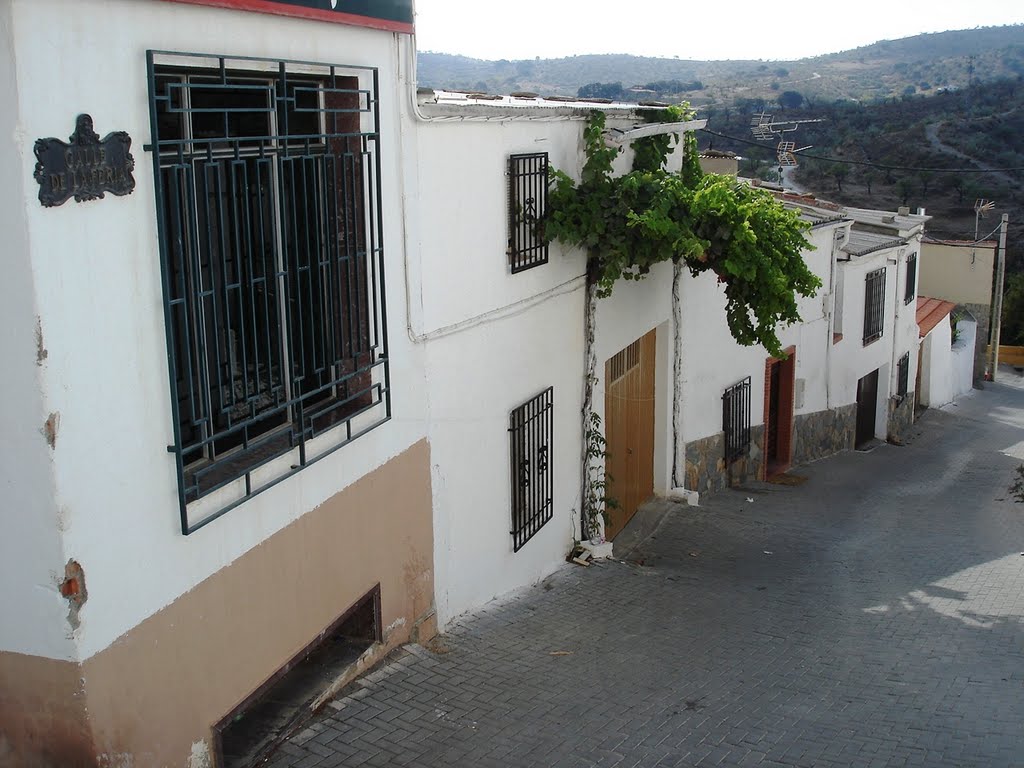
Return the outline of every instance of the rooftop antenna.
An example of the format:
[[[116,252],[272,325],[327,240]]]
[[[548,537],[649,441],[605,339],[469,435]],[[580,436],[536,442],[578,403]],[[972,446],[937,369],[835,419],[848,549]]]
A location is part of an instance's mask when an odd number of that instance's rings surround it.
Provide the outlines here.
[[[974,210],[976,215],[975,236],[975,241],[977,241],[979,236],[979,220],[985,216],[985,214],[991,211],[995,208],[996,202],[981,198],[976,200],[974,206]]]
[[[975,200],[974,209],[976,217],[975,226],[974,241],[972,249],[972,264],[974,264],[976,259],[976,249],[979,238],[979,223],[980,219],[985,217],[986,214],[994,209],[996,204],[994,201],[982,199]]]
[[[796,167],[798,163],[796,153],[812,148],[812,144],[797,148],[795,141],[787,139],[786,134],[793,133],[803,124],[824,122],[823,119],[789,120],[774,121],[773,116],[763,111],[751,118],[751,130],[755,139],[761,141],[769,141],[778,136],[779,140],[776,149],[777,159],[779,167],[780,181],[782,177],[783,169],[789,167]]]

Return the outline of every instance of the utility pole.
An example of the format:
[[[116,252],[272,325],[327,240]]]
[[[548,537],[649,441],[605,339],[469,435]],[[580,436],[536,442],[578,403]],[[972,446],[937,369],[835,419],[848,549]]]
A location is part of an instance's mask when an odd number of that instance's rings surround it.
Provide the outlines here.
[[[1001,315],[1004,284],[1008,214],[1002,214],[1001,218],[999,244],[996,257],[996,282],[993,300],[992,316],[990,323],[989,379],[995,381],[998,363],[1001,326]]]

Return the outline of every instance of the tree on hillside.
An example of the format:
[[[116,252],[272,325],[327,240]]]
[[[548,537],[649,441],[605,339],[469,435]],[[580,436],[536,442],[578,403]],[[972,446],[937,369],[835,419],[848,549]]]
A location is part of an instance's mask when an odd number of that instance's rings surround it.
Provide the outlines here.
[[[866,187],[867,193],[870,197],[872,194],[872,183],[876,180],[877,176],[872,170],[868,169],[862,173],[862,180]]]
[[[799,109],[805,99],[799,92],[793,91],[785,91],[777,97],[776,101],[783,110],[788,109]]]
[[[621,82],[605,83],[596,82],[584,85],[579,88],[577,95],[581,98],[605,98],[614,100],[618,100],[624,98],[624,89]]]
[[[923,197],[927,198],[931,181],[934,176],[933,172],[926,170],[922,170],[918,172],[917,177],[920,184]]]
[[[900,178],[897,184],[897,188],[901,201],[904,206],[908,205],[909,198],[913,191],[914,186],[910,179],[906,178]]]
[[[849,168],[844,164],[837,163],[832,166],[829,173],[836,181],[838,191],[842,193],[842,183],[849,173]]]

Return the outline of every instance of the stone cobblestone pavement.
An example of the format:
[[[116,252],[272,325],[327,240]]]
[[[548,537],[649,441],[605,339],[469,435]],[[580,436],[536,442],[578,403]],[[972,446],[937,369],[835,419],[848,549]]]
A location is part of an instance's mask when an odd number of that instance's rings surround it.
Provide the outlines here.
[[[331,768],[335,766],[540,766],[648,768],[655,766],[1024,766],[1024,509],[1005,492],[1024,453],[1024,389],[990,384],[945,410],[925,412],[904,446],[881,445],[869,453],[849,452],[793,471],[807,481],[797,486],[756,484],[703,499],[700,507],[673,506],[655,532],[622,559],[590,567],[566,566],[544,581],[457,621],[444,637],[444,654],[408,646],[353,686],[273,756],[272,768]]]

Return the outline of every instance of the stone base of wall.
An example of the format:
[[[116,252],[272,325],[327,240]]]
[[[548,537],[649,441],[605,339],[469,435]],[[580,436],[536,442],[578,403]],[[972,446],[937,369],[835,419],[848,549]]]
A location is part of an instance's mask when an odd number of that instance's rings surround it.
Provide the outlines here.
[[[727,466],[724,457],[724,433],[686,443],[686,488],[701,493],[710,493],[762,478],[764,425],[751,428],[751,446],[747,455]],[[792,465],[804,464],[853,448],[856,422],[856,403],[839,408],[795,416],[794,423]]]
[[[799,415],[795,417],[792,462],[795,465],[805,464],[853,448],[856,428],[856,403],[833,409]]]
[[[709,437],[687,443],[686,450],[686,468],[687,488],[703,494],[723,490],[734,485],[758,479],[762,471],[762,461],[763,425],[751,427],[751,444],[747,455],[727,465],[725,459],[724,433],[718,433]]]
[[[915,392],[910,392],[900,401],[891,398],[889,402],[887,435],[888,441],[899,443],[903,442],[907,437],[914,420],[914,412]]]

